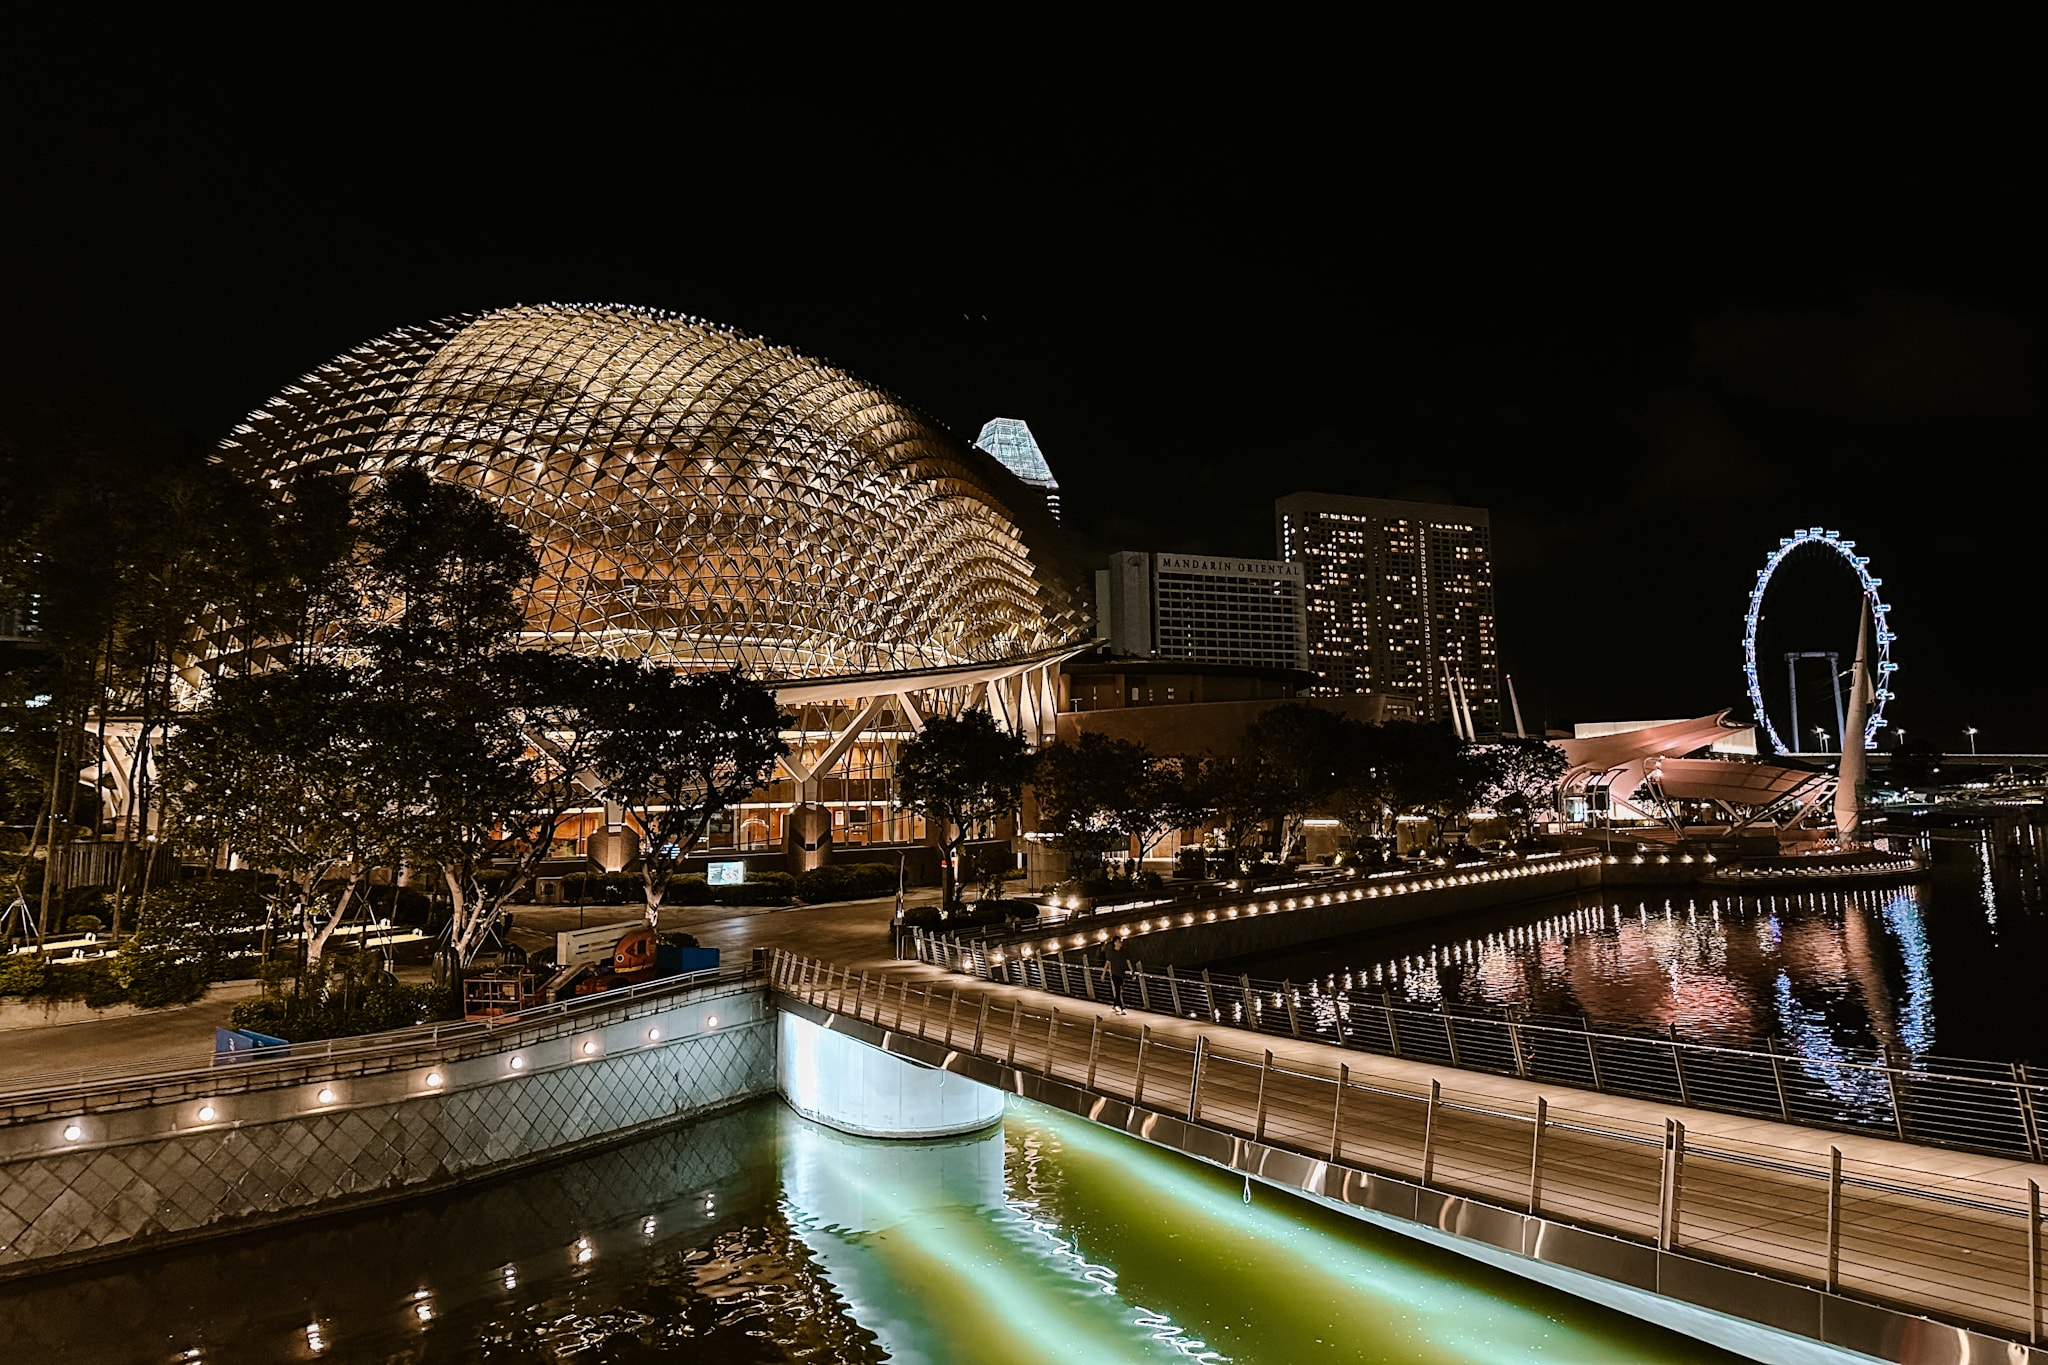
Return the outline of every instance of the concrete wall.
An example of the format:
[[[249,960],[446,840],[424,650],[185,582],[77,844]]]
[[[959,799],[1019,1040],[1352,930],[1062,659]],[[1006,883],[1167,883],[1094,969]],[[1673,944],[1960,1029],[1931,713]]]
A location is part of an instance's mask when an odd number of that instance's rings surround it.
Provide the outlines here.
[[[777,1074],[781,1095],[794,1110],[808,1118],[856,1136],[896,1139],[928,1139],[975,1132],[999,1121],[1003,1112],[1003,1094],[963,1078],[906,1061],[793,1014],[782,1013],[779,1023]]]
[[[1204,918],[1208,909],[1140,919],[1151,928],[1132,933],[1127,944],[1128,957],[1150,968],[1185,967],[1295,948],[1390,927],[1439,919],[1601,887],[1603,869],[1591,858],[1575,858],[1558,867],[1490,881],[1446,872],[1440,886],[1390,882],[1383,895],[1368,883],[1365,896],[1305,906],[1298,902],[1325,898],[1276,895],[1269,901],[1252,902],[1256,914],[1219,912],[1214,922]],[[1177,922],[1188,912],[1196,916],[1193,925]]]
[[[331,1057],[315,1056],[322,1044],[300,1045],[301,1060],[256,1063],[160,1076],[90,1092],[42,1092],[0,1108],[0,1277],[411,1195],[595,1147],[774,1090],[775,1025],[758,980],[702,986],[625,1000],[498,1031],[461,1026],[439,1041],[422,1031],[370,1048],[357,1039]]]

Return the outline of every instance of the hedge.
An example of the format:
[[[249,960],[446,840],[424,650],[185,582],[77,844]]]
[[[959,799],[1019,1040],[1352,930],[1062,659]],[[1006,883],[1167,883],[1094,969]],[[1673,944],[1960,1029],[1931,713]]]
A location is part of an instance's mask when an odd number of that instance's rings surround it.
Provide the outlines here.
[[[802,901],[812,903],[872,898],[894,893],[899,883],[899,869],[884,863],[865,862],[861,863],[831,864],[797,874],[794,880],[795,895]]]

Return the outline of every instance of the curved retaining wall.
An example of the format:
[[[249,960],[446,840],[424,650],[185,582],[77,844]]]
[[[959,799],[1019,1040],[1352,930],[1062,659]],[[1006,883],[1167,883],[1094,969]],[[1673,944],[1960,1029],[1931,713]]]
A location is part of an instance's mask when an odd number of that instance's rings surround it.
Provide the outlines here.
[[[334,1055],[250,1063],[39,1092],[0,1105],[0,1278],[419,1193],[593,1148],[775,1090],[775,1024],[757,975],[562,1009],[490,1029],[473,1026],[356,1040]]]
[[[780,1092],[792,1109],[808,1118],[855,1136],[895,1139],[927,1139],[959,1135],[987,1128],[1002,1118],[1005,1097],[1000,1092],[955,1074],[911,1062],[785,1011],[780,1015],[777,1069]]]
[[[1149,968],[1192,967],[1249,955],[1286,950],[1382,929],[1596,889],[1603,885],[1602,864],[1596,856],[1580,855],[1549,865],[1530,863],[1509,872],[1487,870],[1346,886],[1334,892],[1283,894],[1217,907],[1164,907],[1125,926],[1129,956]],[[1093,940],[1105,935],[1087,920],[1058,925],[1041,943],[1025,942],[1038,953],[1080,947],[1071,941],[1078,935]]]

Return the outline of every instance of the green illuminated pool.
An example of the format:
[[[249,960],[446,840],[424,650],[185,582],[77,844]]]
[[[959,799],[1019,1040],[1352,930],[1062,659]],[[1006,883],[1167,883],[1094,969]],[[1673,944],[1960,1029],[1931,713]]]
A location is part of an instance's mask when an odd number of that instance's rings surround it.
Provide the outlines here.
[[[1698,1343],[1261,1188],[1247,1205],[1241,1181],[1067,1116],[1014,1100],[1002,1125],[976,1137],[915,1145],[846,1138],[769,1101],[599,1155],[430,1202],[175,1252],[0,1290],[0,1341],[13,1357],[103,1361],[920,1362],[947,1365],[1146,1361],[1696,1362],[1732,1359]]]

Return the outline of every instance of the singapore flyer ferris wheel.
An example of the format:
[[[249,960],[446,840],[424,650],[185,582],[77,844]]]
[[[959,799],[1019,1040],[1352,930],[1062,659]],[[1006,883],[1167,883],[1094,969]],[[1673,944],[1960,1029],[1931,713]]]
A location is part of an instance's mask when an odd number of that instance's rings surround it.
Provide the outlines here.
[[[1890,609],[1878,593],[1882,580],[1870,574],[1868,556],[1855,554],[1855,541],[1842,539],[1837,531],[1813,527],[1782,539],[1757,576],[1749,599],[1744,638],[1744,663],[1748,695],[1758,723],[1776,754],[1798,751],[1786,743],[1766,710],[1759,672],[1758,637],[1765,597],[1774,575],[1790,556],[1810,546],[1839,556],[1854,571],[1872,615],[1874,656],[1871,665],[1874,692],[1869,719],[1861,739],[1864,749],[1875,748],[1877,731],[1886,724],[1885,710],[1893,695],[1890,677],[1897,667],[1890,657],[1895,636],[1887,621]],[[1799,738],[1795,721],[1793,739]]]

